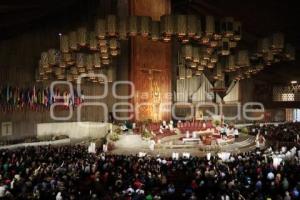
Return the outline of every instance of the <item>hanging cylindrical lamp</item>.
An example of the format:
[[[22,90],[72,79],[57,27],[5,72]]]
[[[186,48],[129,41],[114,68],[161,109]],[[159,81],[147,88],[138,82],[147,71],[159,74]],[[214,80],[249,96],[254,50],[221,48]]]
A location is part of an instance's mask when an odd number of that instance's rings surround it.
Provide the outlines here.
[[[213,16],[209,15],[207,15],[206,18],[206,27],[205,25],[206,29],[205,32],[207,36],[212,36],[214,34],[215,30],[215,21]]]
[[[48,52],[42,52],[41,54],[41,58],[40,62],[42,67],[44,68],[48,68],[49,66],[49,61]]]
[[[197,67],[197,63],[190,61],[189,63],[188,61],[188,66],[191,68],[196,68]]]
[[[186,78],[191,78],[193,74],[192,71],[192,69],[188,68],[186,70]]]
[[[257,45],[257,51],[259,54],[263,54],[268,52],[270,48],[270,42],[269,38],[262,38],[264,39],[259,39]]]
[[[203,33],[201,20],[199,19],[197,19],[196,24],[196,28],[197,30],[195,36],[194,34],[194,39],[199,40],[202,36]]]
[[[60,38],[60,48],[61,52],[66,53],[70,52],[69,51],[69,40],[68,35],[62,35]]]
[[[118,42],[116,38],[111,38],[109,41],[109,48],[113,50],[116,50],[118,47]]]
[[[40,75],[44,75],[45,73],[45,72],[42,65],[42,64],[40,59],[39,62],[38,71]]]
[[[79,29],[78,27],[77,33],[77,37],[78,41],[77,41],[80,46],[86,46],[87,38],[87,29],[84,27],[80,27]]]
[[[187,60],[191,60],[193,55],[193,47],[191,45],[185,44],[187,45],[183,45],[182,48],[182,53],[183,57]]]
[[[176,30],[175,30],[179,38],[180,37],[185,37],[187,34],[187,20],[186,15],[176,15],[176,20],[175,24]]]
[[[95,32],[90,32],[89,35],[89,46],[90,50],[97,50],[98,48],[97,47],[97,43],[96,36]]]
[[[202,75],[202,71],[198,71],[198,69],[195,73],[196,76],[201,76]]]
[[[94,67],[96,68],[100,68],[101,66],[101,61],[99,53],[95,53],[93,54],[94,60]]]
[[[183,64],[179,64],[178,67],[179,80],[180,79],[182,80],[185,79],[186,75],[186,70],[184,65]]]
[[[128,35],[131,36],[136,36],[138,31],[137,18],[137,16],[129,16],[128,21],[128,28],[129,28],[128,32],[129,30]]]
[[[78,73],[79,73],[82,74],[80,73],[85,73],[86,69],[87,68],[81,67],[83,68],[78,68]]]
[[[42,80],[45,81],[49,79],[48,75],[46,74],[42,76]]]
[[[195,63],[199,63],[200,61],[200,57],[199,48],[197,47],[193,47],[192,52],[193,50],[192,54],[193,52],[193,56],[192,56],[194,64]]]
[[[232,48],[230,49],[235,48],[237,47],[237,42],[232,40],[230,40],[229,43],[229,48]]]
[[[77,53],[76,56],[76,66],[79,68],[83,68],[84,66],[85,58],[85,54],[81,53]]]
[[[78,77],[79,77],[78,74],[73,74],[72,76],[74,81],[77,81]]]
[[[151,26],[151,40],[154,41],[158,41],[160,37],[160,31],[159,22],[157,21],[152,21]]]
[[[215,48],[219,45],[219,41],[217,40],[210,40],[209,42],[209,46],[213,48]]]
[[[236,41],[240,41],[242,36],[241,24],[242,23],[238,21],[234,21],[233,26],[234,34],[233,39]]]
[[[214,71],[214,76],[212,77],[216,80],[220,80],[222,77],[222,72],[223,68],[222,70],[222,65],[219,61],[219,63],[217,63],[217,65]]]
[[[258,63],[256,66],[256,70],[259,71],[263,70],[264,66],[262,63]]]
[[[109,54],[107,53],[101,53],[101,58],[104,59],[109,59]]]
[[[229,55],[228,58],[228,67],[230,71],[234,71],[236,67],[235,66],[235,59],[234,55]]]
[[[90,69],[86,71],[88,72],[86,73],[90,74],[94,74],[94,70],[92,69]],[[97,77],[93,76],[90,76],[89,79],[91,80],[93,80]]]
[[[93,60],[94,58],[92,54],[88,54],[86,57],[86,59],[85,66],[87,70],[92,70],[93,68]]]
[[[76,61],[76,55],[73,51],[73,53],[66,53],[62,55],[64,60],[67,64],[68,65],[74,65],[74,64]]]
[[[200,65],[205,66],[207,66],[208,62],[209,61],[205,59],[201,59],[200,61]]]
[[[140,28],[140,32],[141,36],[146,37],[148,37],[150,32],[150,28],[151,22],[152,21],[151,17],[147,16],[143,16],[141,17]]]
[[[111,64],[110,63],[110,60],[108,59],[102,59],[102,64],[107,65]]]
[[[265,54],[264,59],[266,63],[266,65],[271,65],[274,60],[274,56],[271,50],[270,50]]]
[[[234,34],[234,19],[231,17],[226,17],[224,20],[225,26],[225,30],[223,30],[223,33],[225,37],[232,37]]]
[[[78,74],[78,71],[76,67],[71,67],[70,70],[71,74],[76,75]]]
[[[221,40],[223,36],[222,29],[222,24],[220,20],[216,19],[214,20],[215,22],[215,27],[213,35],[213,40],[217,41]]]
[[[230,54],[229,42],[229,38],[222,38],[222,42],[221,53],[223,56],[226,56]]]
[[[49,68],[44,68],[46,74],[49,74],[53,72],[53,68],[51,67],[47,67]]]
[[[160,30],[163,37],[163,40],[166,41],[170,41],[171,37],[174,32],[174,23],[173,18],[175,18],[171,15],[163,15],[162,17],[161,15],[160,22],[160,26],[161,24]]]
[[[215,63],[209,62],[207,62],[207,68],[212,69],[215,67]]]
[[[119,49],[115,49],[110,51],[111,56],[117,56],[119,53]]]
[[[218,56],[217,52],[214,52],[211,57],[210,60],[211,63],[217,63],[218,61]]]
[[[107,32],[109,36],[113,37],[117,35],[117,17],[114,15],[107,15],[106,20]]]
[[[63,68],[57,67],[55,67],[54,70],[55,75],[58,75],[63,74]]]
[[[56,50],[54,49],[49,49],[48,52],[48,58],[49,60],[48,61],[50,65],[56,65],[57,63],[57,57],[58,55]]]
[[[127,19],[125,18],[121,18],[119,22],[119,39],[122,40],[127,40],[127,36],[128,28]]]
[[[202,65],[198,65],[197,68],[198,71],[203,71],[205,68],[206,67]]]
[[[103,19],[99,19],[96,21],[95,30],[96,34],[99,39],[104,39],[106,36],[106,21]]]
[[[107,40],[99,40],[99,46],[102,47],[107,45]]]
[[[274,49],[282,50],[284,47],[284,34],[280,33],[274,33],[272,36],[272,41],[271,48]]]
[[[190,37],[194,37],[197,33],[197,17],[194,15],[188,15],[187,18],[187,35]]]
[[[65,79],[65,75],[63,74],[59,74],[58,76],[57,74],[57,79],[60,80],[61,80]]]
[[[73,78],[72,74],[67,74],[66,76],[66,80],[70,82],[74,81],[73,80]]]
[[[224,56],[222,57],[221,58],[221,62],[224,67],[224,72],[230,72],[231,71],[229,67],[229,56]]]
[[[210,60],[210,55],[207,47],[202,46],[200,51],[201,51],[202,58],[205,60]]]
[[[100,48],[100,52],[101,54],[106,53],[108,53],[108,47],[106,46],[101,46]]]
[[[78,49],[77,42],[77,33],[75,31],[71,31],[69,34],[69,46],[71,50],[76,50]]]
[[[66,68],[66,63],[63,58],[62,56],[59,58],[58,65],[60,68]]]
[[[110,82],[110,83],[115,81],[115,67],[112,67],[112,66],[108,68],[107,71],[107,81]]]
[[[242,67],[249,66],[250,62],[249,59],[249,55],[247,50],[241,50],[239,51],[238,51],[237,55],[236,64],[237,66]]]
[[[295,48],[290,44],[286,44],[284,52],[286,57],[290,60],[295,60]]]

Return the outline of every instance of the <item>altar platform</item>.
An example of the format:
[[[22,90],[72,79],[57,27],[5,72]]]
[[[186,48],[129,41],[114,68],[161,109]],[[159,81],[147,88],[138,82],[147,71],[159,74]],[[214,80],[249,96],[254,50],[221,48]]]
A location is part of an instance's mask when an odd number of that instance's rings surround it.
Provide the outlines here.
[[[88,122],[58,122],[56,123],[41,123],[37,124],[37,137],[52,135],[54,136],[65,135],[72,139],[89,138],[100,138],[105,137],[109,130],[111,125],[110,123]]]

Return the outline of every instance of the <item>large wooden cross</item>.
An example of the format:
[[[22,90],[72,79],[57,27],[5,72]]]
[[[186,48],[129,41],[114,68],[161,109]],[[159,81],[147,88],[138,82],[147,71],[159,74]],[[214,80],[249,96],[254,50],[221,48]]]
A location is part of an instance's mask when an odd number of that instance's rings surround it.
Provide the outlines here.
[[[140,68],[140,70],[144,72],[148,72],[149,76],[149,79],[152,80],[153,78],[154,73],[160,72],[164,71],[163,70],[156,68],[149,68],[145,67],[145,65],[144,63],[144,67]]]

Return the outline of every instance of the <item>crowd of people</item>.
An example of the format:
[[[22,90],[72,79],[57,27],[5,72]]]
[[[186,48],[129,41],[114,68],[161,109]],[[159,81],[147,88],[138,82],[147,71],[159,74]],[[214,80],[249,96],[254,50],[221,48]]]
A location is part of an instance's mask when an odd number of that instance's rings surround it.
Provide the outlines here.
[[[299,122],[295,122],[293,123],[287,123],[275,125],[254,125],[249,127],[250,134],[254,135],[261,134],[268,140],[273,141],[290,142],[299,143],[300,141],[300,124]]]
[[[88,153],[86,146],[47,146],[45,147],[30,147],[0,151],[0,199],[53,199],[57,200],[74,199],[90,199],[94,200],[99,199],[151,200],[168,199],[176,200],[183,199],[219,199],[223,200],[246,199],[280,199],[287,200],[300,198],[300,167],[298,154],[276,166],[274,164],[271,156],[264,156],[264,152],[251,152],[232,155],[227,163],[216,156],[202,158],[198,157],[182,158],[177,159],[157,157],[140,157],[136,155],[105,155],[98,150],[97,153]]]

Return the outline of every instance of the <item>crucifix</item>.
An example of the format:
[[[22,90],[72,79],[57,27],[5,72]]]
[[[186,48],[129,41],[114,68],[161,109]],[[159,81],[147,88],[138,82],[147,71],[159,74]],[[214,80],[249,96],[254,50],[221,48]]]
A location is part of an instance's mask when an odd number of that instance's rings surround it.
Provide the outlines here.
[[[154,73],[160,72],[164,71],[163,70],[155,68],[149,68],[145,67],[145,65],[144,63],[144,67],[140,68],[141,71],[148,72],[149,76],[149,79],[152,80],[153,78]]]
[[[153,91],[153,95],[154,97],[158,97],[159,95],[159,88],[157,82],[154,81],[154,73],[159,73],[163,71],[163,70],[155,68],[149,68],[145,67],[145,63],[143,68],[140,68],[140,70],[144,72],[148,72],[149,76],[149,80],[152,82],[150,82],[151,86],[151,90]]]

